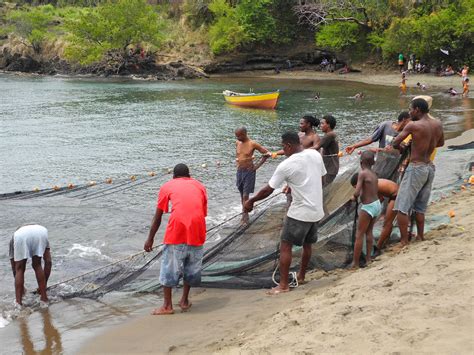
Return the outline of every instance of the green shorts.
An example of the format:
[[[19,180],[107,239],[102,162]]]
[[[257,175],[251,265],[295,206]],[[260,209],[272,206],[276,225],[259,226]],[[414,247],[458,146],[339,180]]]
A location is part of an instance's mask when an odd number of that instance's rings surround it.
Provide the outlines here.
[[[318,222],[306,222],[297,220],[287,216],[284,224],[281,236],[281,240],[291,243],[294,245],[301,246],[304,244],[313,244],[317,242],[318,238],[317,234],[318,230]]]

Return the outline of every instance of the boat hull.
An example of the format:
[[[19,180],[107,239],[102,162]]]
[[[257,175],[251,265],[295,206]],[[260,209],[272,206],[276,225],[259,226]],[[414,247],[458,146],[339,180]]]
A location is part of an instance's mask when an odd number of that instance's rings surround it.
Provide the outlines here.
[[[262,94],[248,95],[248,94],[240,96],[240,95],[224,95],[226,102],[233,105],[243,107],[253,108],[268,109],[275,109],[277,105],[279,97],[279,92],[273,92],[275,93]]]

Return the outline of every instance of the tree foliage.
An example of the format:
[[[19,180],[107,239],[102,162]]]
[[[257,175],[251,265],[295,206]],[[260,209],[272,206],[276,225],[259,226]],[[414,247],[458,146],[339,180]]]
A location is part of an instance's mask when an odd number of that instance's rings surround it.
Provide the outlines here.
[[[69,33],[68,38],[69,44],[65,55],[84,64],[100,60],[104,54],[113,49],[120,49],[125,53],[128,46],[149,45],[158,47],[162,40],[161,30],[162,26],[159,17],[152,7],[143,0],[118,0],[108,2],[95,8],[85,9],[78,18],[66,21],[65,28]]]
[[[452,58],[457,58],[463,61],[472,61],[473,50],[474,26],[474,4],[472,0],[464,0],[456,4],[452,4],[447,8],[425,15],[419,15],[415,11],[414,15],[404,18],[395,18],[388,29],[384,33],[381,47],[385,58],[393,58],[397,53],[401,52],[405,53],[408,51],[414,53],[428,63],[438,63],[442,61],[452,61]],[[450,57],[446,57],[439,49],[447,49],[450,53]]]
[[[209,29],[211,50],[216,54],[231,51],[237,48],[254,44],[277,43],[283,43],[289,40],[284,34],[288,35],[289,31],[284,31],[278,30],[279,26],[278,19],[274,14],[279,8],[274,5],[284,2],[281,0],[241,0],[234,6],[226,0],[212,0],[209,7],[214,16],[214,20]]]
[[[33,48],[35,52],[40,52],[42,42],[48,37],[49,33],[48,31],[53,18],[54,7],[51,5],[46,5],[44,6],[34,7],[27,10],[15,10],[10,12],[7,17],[7,23],[11,24],[16,34],[22,38],[25,42]]]

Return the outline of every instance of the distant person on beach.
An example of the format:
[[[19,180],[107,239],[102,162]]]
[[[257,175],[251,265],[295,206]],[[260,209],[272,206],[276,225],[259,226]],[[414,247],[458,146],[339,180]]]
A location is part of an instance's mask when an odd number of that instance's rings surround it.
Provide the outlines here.
[[[254,192],[256,176],[256,170],[267,160],[270,155],[268,150],[255,141],[251,140],[248,136],[246,127],[241,127],[235,130],[236,144],[236,157],[237,169],[236,184],[241,196],[241,202],[243,207],[245,202],[249,199],[250,194]],[[257,164],[253,163],[254,153],[256,150],[263,155]],[[249,220],[248,213],[243,211],[241,223],[247,224]]]
[[[350,72],[350,69],[348,65],[346,63],[343,68],[339,70],[338,74],[339,73],[340,74],[346,74]]]
[[[402,53],[401,52],[398,56],[398,64],[400,72],[402,72],[404,68],[404,57]]]
[[[399,84],[400,91],[400,95],[406,95],[407,91],[406,79],[404,78],[403,78],[400,85]]]
[[[352,97],[357,100],[362,100],[365,96],[363,92],[359,92]]]
[[[465,81],[464,80],[463,91],[462,96],[464,97],[468,97],[470,89],[469,91],[469,80],[467,77]]]
[[[455,96],[459,94],[454,88],[449,88],[447,92],[448,93],[452,96]]]
[[[304,149],[296,132],[287,132],[282,135],[282,146],[285,154],[288,158],[279,164],[268,184],[264,187],[254,196],[245,202],[244,208],[246,212],[252,211],[255,202],[264,199],[272,194],[275,189],[286,183],[291,190],[292,202],[288,210],[281,235],[279,268],[280,272],[280,281],[278,286],[270,290],[269,294],[275,295],[280,293],[289,291],[289,285],[288,276],[292,258],[292,245],[303,246],[302,258],[297,278],[300,283],[304,282],[306,271],[312,252],[312,246],[317,240],[318,221],[324,217],[323,204],[322,179],[326,172],[320,153],[312,149]]]
[[[15,231],[10,241],[9,250],[10,261],[15,281],[16,304],[22,305],[22,299],[25,293],[24,282],[24,276],[27,260],[31,258],[33,267],[38,285],[38,290],[41,302],[48,302],[46,290],[47,288],[47,283],[51,273],[52,263],[47,229],[40,225],[35,224],[31,225],[26,225],[19,228]],[[42,265],[42,258],[44,261],[44,269]]]
[[[361,155],[361,169],[358,175],[354,195],[356,201],[360,195],[361,204],[361,208],[357,225],[357,229],[355,242],[353,259],[351,267],[353,269],[359,268],[360,260],[360,256],[362,251],[364,236],[366,237],[366,263],[370,264],[373,242],[373,227],[378,216],[381,214],[382,208],[378,195],[378,180],[377,175],[370,169],[375,163],[375,154],[370,151],[364,151]]]
[[[320,92],[317,92],[314,97],[314,100],[318,101],[320,98],[321,97]]]
[[[464,87],[464,82],[468,79],[469,67],[466,65],[464,65],[463,68],[460,73],[458,73],[462,78],[462,83],[461,83]]]
[[[384,199],[388,199],[388,203],[386,209],[384,220],[383,228],[379,238],[377,244],[374,248],[374,257],[379,256],[387,240],[390,236],[393,228],[393,222],[397,214],[393,209],[396,197],[397,197],[398,189],[399,188],[397,184],[391,180],[378,178],[378,196],[381,203],[383,203]],[[358,179],[358,172],[352,176],[351,181],[352,186],[356,187]]]
[[[412,100],[410,107],[410,115],[412,120],[394,140],[393,145],[394,148],[400,149],[402,141],[412,134],[411,151],[408,166],[404,173],[396,200],[394,208],[397,212],[397,220],[401,236],[401,246],[405,246],[409,243],[408,234],[409,213],[412,208],[415,213],[415,217],[418,235],[417,237],[422,240],[424,239],[424,226],[425,214],[430,196],[432,184],[435,172],[433,163],[430,159],[434,149],[444,145],[444,137],[443,128],[440,121],[436,120],[429,116],[429,107],[426,100],[420,98]]]
[[[173,170],[173,179],[162,185],[159,191],[156,211],[152,221],[148,237],[144,245],[144,250],[148,252],[153,250],[154,238],[161,224],[163,214],[169,212],[169,204],[171,203],[171,213],[164,236],[162,257],[159,281],[163,287],[164,297],[163,306],[152,311],[152,315],[168,315],[174,313],[172,301],[172,288],[178,286],[180,278],[183,275],[183,291],[179,306],[183,312],[188,311],[192,304],[189,300],[190,287],[200,286],[203,251],[203,246],[206,236],[207,194],[204,185],[190,176],[189,169],[185,164],[177,164]]]
[[[327,115],[322,118],[320,126],[322,131],[325,133],[318,143],[314,144],[312,148],[318,150],[318,151],[322,149],[322,153],[324,163],[327,173],[323,179],[323,186],[326,186],[333,182],[338,173],[339,169],[339,145],[337,136],[334,130],[336,126],[336,119],[331,115]]]
[[[422,84],[419,82],[418,81],[416,85],[420,90],[425,91],[427,89],[426,85]]]
[[[389,121],[385,121],[378,125],[370,137],[360,141],[345,148],[346,154],[352,154],[355,149],[368,145],[374,142],[379,142],[379,150],[384,148],[391,143],[394,138],[406,125],[410,121],[410,117],[409,112],[405,111],[400,113],[396,122]]]

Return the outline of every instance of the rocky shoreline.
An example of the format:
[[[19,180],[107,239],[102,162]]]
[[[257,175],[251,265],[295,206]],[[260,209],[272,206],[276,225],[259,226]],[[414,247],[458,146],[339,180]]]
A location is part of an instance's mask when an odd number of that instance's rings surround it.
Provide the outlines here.
[[[4,46],[0,53],[0,72],[16,72],[46,75],[87,75],[101,77],[131,77],[149,80],[176,80],[185,79],[208,78],[210,74],[225,74],[252,71],[273,71],[277,72],[281,70],[310,68],[319,70],[319,64],[323,58],[332,58],[333,54],[318,50],[309,50],[299,51],[290,55],[269,52],[253,53],[240,53],[225,57],[220,57],[210,61],[194,65],[186,63],[182,60],[177,60],[164,63],[157,61],[158,56],[152,53],[144,55],[133,53],[128,55],[118,52],[110,52],[102,61],[89,65],[82,65],[70,63],[57,55],[49,56],[39,54],[14,52],[11,48]],[[343,62],[337,62],[336,69],[343,66]]]

